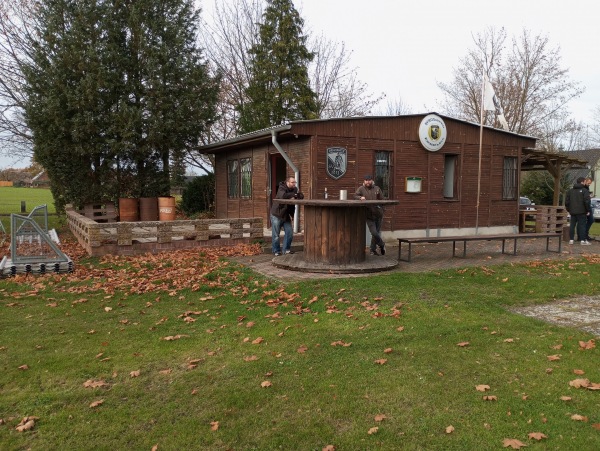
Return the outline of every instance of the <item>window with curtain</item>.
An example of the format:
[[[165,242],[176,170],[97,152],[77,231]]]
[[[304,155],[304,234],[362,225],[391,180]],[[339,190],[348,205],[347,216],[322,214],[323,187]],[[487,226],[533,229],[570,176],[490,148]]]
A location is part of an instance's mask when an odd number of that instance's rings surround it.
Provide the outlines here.
[[[227,163],[228,189],[228,198],[234,199],[237,198],[241,198],[248,199],[252,197],[252,165],[251,158],[240,158],[242,159],[228,160]]]
[[[457,199],[457,187],[458,165],[458,155],[446,154],[444,157],[444,173],[443,194],[444,198],[449,199]]]
[[[239,198],[239,160],[228,160],[227,163],[228,185],[228,198]]]
[[[375,153],[375,167],[374,180],[375,184],[381,188],[383,195],[385,199],[389,199],[390,192],[391,164],[391,152],[387,151],[379,151]]]
[[[517,157],[505,157],[503,165],[503,187],[502,198],[506,200],[513,200],[517,198],[518,190],[518,172]]]
[[[250,158],[240,159],[240,197],[245,198],[252,198],[252,167]]]

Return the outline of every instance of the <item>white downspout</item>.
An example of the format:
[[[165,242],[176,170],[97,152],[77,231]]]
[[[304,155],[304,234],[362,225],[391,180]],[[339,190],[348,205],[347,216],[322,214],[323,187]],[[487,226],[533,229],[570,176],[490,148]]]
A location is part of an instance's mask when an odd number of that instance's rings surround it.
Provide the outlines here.
[[[299,171],[288,155],[285,152],[278,142],[276,132],[274,129],[271,133],[272,135],[272,142],[275,147],[289,165],[294,172],[294,176],[297,182],[298,190],[300,185],[299,175]],[[294,233],[299,233],[299,207],[297,204],[295,207],[294,222],[293,227]]]

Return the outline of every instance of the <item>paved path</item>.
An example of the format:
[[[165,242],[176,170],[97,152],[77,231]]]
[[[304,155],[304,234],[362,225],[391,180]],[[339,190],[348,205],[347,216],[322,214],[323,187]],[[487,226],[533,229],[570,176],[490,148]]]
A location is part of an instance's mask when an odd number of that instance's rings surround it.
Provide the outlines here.
[[[501,254],[501,243],[494,241],[480,241],[468,243],[467,257],[452,257],[452,243],[423,244],[413,245],[412,261],[409,263],[401,261],[397,267],[389,272],[419,273],[474,266],[489,266],[507,263],[537,260],[568,260],[586,254],[600,254],[600,241],[592,241],[592,246],[583,246],[579,244],[570,245],[563,242],[562,253],[545,252],[546,240],[540,239],[519,240],[517,255]],[[565,300],[549,304],[512,310],[527,316],[533,316],[556,324],[577,327],[600,337],[600,296]],[[260,255],[241,257],[234,259],[240,263],[247,266],[269,278],[284,282],[345,277],[350,278],[371,276],[384,273],[338,274],[314,273],[295,271],[275,267],[272,262],[275,257],[268,252]],[[373,258],[398,259],[398,246],[386,246],[386,256],[368,257]],[[293,248],[301,255],[301,245],[295,244]]]

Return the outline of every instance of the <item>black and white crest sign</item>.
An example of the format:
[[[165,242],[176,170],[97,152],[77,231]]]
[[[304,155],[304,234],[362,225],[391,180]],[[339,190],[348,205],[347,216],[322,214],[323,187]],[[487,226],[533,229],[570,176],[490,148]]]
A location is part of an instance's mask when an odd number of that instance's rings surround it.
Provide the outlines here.
[[[337,147],[327,148],[326,154],[327,156],[327,164],[326,171],[329,176],[336,180],[342,177],[346,173],[347,167],[347,151],[345,148]]]

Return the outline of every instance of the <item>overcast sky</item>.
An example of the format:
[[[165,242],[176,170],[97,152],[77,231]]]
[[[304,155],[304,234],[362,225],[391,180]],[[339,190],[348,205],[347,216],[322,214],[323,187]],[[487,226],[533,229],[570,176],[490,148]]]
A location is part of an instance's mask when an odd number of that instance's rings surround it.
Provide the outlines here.
[[[575,120],[592,123],[592,109],[600,106],[600,64],[598,60],[598,45],[600,41],[600,0],[575,0],[568,2],[532,0],[501,0],[497,1],[473,0],[293,0],[304,20],[306,29],[318,34],[322,32],[332,41],[345,42],[347,50],[353,52],[351,65],[356,66],[360,80],[368,84],[370,91],[376,94],[385,93],[390,100],[401,99],[414,113],[438,111],[438,101],[442,96],[436,82],[451,82],[453,68],[474,44],[472,36],[490,26],[505,28],[509,38],[520,34],[525,27],[534,35],[543,34],[548,36],[552,47],[560,47],[563,67],[568,68],[571,79],[580,82],[586,89],[585,93],[569,105]],[[29,162],[0,157],[0,168],[9,166],[24,167]],[[209,20],[214,0],[202,0],[204,20]]]
[[[600,0],[551,1],[529,0],[426,0],[293,0],[305,21],[305,25],[317,33],[324,32],[331,41],[345,42],[346,48],[353,51],[353,64],[358,67],[358,76],[376,93],[384,92],[390,99],[401,98],[415,113],[437,111],[438,101],[443,97],[436,82],[451,82],[452,70],[474,45],[473,36],[491,26],[506,29],[508,38],[519,35],[525,27],[534,35],[547,35],[552,48],[560,47],[563,67],[569,69],[570,78],[586,87],[586,93],[569,105],[574,117],[577,121],[592,122],[592,108],[600,106],[600,66],[597,48],[600,41]]]

